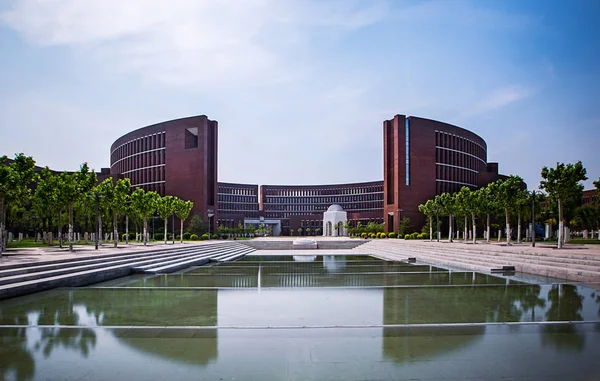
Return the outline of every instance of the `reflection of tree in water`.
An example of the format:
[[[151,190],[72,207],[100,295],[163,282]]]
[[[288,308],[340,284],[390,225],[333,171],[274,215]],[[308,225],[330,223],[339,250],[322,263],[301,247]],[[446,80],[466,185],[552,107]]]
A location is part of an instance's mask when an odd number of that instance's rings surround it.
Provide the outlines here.
[[[580,295],[576,286],[565,284],[554,285],[548,293],[548,300],[551,304],[546,313],[546,317],[548,321],[580,321],[584,320],[581,314],[584,297]],[[544,326],[544,333],[542,340],[542,345],[552,345],[559,349],[575,350],[579,353],[584,349],[585,343],[585,334],[579,330],[577,326],[573,324],[566,324],[554,325],[550,324]]]
[[[32,328],[25,328],[3,329],[0,335],[2,348],[10,348],[10,352],[2,355],[2,364],[1,371],[4,379],[9,373],[14,372],[17,380],[23,381],[32,379],[35,375],[35,353],[41,352],[45,358],[50,357],[55,349],[60,347],[78,352],[87,357],[97,342],[96,334],[92,329],[82,328],[69,328],[49,327],[51,328],[39,328],[40,336],[32,345],[28,342],[28,334],[32,333]],[[69,325],[74,326],[79,323],[80,317],[74,310],[74,306],[69,292],[52,299],[52,303],[46,303],[42,307],[18,308],[17,316],[13,315],[12,324],[23,325]]]
[[[10,329],[3,329],[0,335],[0,351],[2,358],[0,368],[2,379],[6,379],[8,374],[14,373],[16,380],[29,380],[33,378],[35,373],[35,362],[32,355],[27,347],[27,328],[12,328]],[[2,353],[9,350],[9,353]]]
[[[537,307],[544,308],[546,305],[546,300],[540,297],[541,287],[539,286],[529,286],[525,287],[516,287],[519,291],[519,299],[521,307],[524,312],[531,311],[531,321],[536,321],[535,314],[535,310]]]
[[[513,286],[454,287],[388,288],[384,289],[384,324],[423,324],[474,323],[497,322],[516,322],[530,319],[523,314],[531,310],[531,319],[535,320],[535,307],[545,307],[545,300],[540,297],[541,289],[540,285],[531,285]],[[442,328],[431,328],[430,338],[424,330],[416,331],[413,327],[407,330],[410,334],[384,335],[383,348],[384,355],[400,362],[410,357],[430,356],[454,350],[471,344],[486,332],[484,327],[461,327],[457,328],[446,327]],[[438,335],[445,335],[444,340],[439,340]]]

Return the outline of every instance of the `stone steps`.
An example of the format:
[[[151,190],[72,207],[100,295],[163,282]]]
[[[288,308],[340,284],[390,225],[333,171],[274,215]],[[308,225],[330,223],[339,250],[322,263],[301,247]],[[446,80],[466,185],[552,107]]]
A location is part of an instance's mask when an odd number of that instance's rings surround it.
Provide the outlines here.
[[[549,257],[534,257],[523,254],[505,253],[493,253],[482,251],[472,251],[468,252],[459,248],[426,248],[422,246],[417,247],[413,246],[403,247],[408,256],[414,256],[414,253],[429,254],[438,254],[444,256],[450,256],[455,259],[461,259],[477,261],[478,260],[484,260],[490,264],[503,265],[512,265],[516,263],[533,263],[545,266],[550,266],[563,267],[567,264],[570,268],[588,271],[600,271],[600,261],[582,260],[572,260]]]
[[[557,253],[556,255],[519,253],[497,250],[490,250],[486,247],[480,250],[457,247],[452,247],[448,244],[444,244],[444,247],[435,247],[435,244],[423,245],[408,244],[404,242],[374,241],[362,246],[356,250],[369,254],[375,254],[387,259],[405,259],[409,257],[414,257],[423,262],[439,265],[454,266],[476,271],[490,272],[492,268],[497,268],[507,265],[515,266],[516,270],[520,272],[568,280],[583,282],[591,282],[600,280],[600,264],[593,256],[583,260],[571,259],[579,263],[573,263],[568,260],[572,255]]]
[[[162,250],[155,250],[142,253],[109,255],[103,258],[81,259],[70,261],[51,261],[33,266],[27,266],[29,271],[22,273],[16,268],[6,269],[0,280],[0,300],[8,298],[59,287],[74,287],[92,284],[130,275],[136,267],[147,266],[151,269],[158,269],[162,272],[172,272],[189,266],[198,262],[191,262],[199,256],[207,257],[207,262],[211,256],[216,257],[225,255],[229,258],[240,254],[244,255],[255,250],[241,244],[225,242],[226,243],[198,245],[182,248]]]

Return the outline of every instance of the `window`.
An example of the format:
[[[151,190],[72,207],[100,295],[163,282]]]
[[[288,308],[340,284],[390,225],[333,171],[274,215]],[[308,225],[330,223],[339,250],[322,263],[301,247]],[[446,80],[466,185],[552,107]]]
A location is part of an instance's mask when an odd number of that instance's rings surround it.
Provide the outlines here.
[[[185,132],[185,149],[197,148],[198,146],[198,130],[197,126],[192,128],[187,128]]]
[[[409,118],[405,119],[405,143],[406,161],[406,165],[405,169],[406,175],[406,186],[410,185],[410,150],[409,135],[410,131],[409,124]]]

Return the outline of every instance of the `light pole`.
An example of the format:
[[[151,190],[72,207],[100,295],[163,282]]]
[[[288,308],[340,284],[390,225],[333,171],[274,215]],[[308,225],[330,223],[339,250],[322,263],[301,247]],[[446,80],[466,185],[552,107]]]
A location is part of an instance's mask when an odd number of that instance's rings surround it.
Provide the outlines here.
[[[532,218],[531,229],[532,243],[532,247],[535,247],[535,236],[536,232],[535,225],[535,190],[533,190],[532,193]]]
[[[211,219],[214,215],[214,211],[212,209],[208,209],[207,211],[208,219],[208,231],[209,241],[211,238]]]

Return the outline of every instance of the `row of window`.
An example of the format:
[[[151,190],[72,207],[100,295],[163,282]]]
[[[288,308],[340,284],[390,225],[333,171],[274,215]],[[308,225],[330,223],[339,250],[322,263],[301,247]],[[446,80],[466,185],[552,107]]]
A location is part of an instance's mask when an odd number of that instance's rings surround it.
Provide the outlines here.
[[[460,191],[460,190],[463,186],[467,186],[471,188],[471,189],[475,189],[478,187],[467,184],[455,182],[451,182],[438,180],[436,183],[436,194],[449,193],[454,193]]]
[[[435,131],[436,137],[436,146],[441,147],[447,148],[470,154],[475,156],[481,159],[485,162],[487,160],[487,156],[486,149],[478,143],[470,139],[460,136],[441,131]]]
[[[258,210],[258,204],[246,203],[233,203],[221,202],[219,199],[219,202],[218,206],[219,210],[234,210],[247,211]]]
[[[294,197],[267,197],[264,204],[306,204],[310,205],[319,204],[324,204],[328,205],[335,204],[340,204],[349,202],[372,201],[383,201],[383,193],[371,193],[359,195],[328,197],[312,197],[310,196],[298,198]]]
[[[165,157],[165,148],[160,148],[142,152],[124,158],[112,164],[112,170],[125,175],[139,170],[145,168],[157,166],[164,166],[166,162]]]
[[[218,201],[221,202],[243,203],[254,203],[258,206],[258,200],[257,196],[244,196],[234,195],[222,194],[218,194]]]
[[[257,187],[253,188],[242,188],[234,187],[218,186],[218,191],[219,195],[240,195],[257,197],[258,192],[257,191]]]
[[[383,182],[379,185],[371,186],[365,186],[342,188],[303,189],[288,189],[270,188],[266,187],[262,189],[264,196],[291,197],[304,197],[317,196],[324,197],[328,196],[351,195],[359,195],[367,193],[383,193]]]
[[[163,132],[153,134],[131,140],[115,148],[111,153],[111,165],[113,165],[117,162],[133,155],[139,154],[139,153],[165,147],[166,145],[165,138],[167,133]]]
[[[462,168],[445,165],[437,163],[436,168],[436,180],[446,182],[454,182],[461,183],[465,184],[469,186],[477,186],[478,180],[478,173],[466,168]]]

